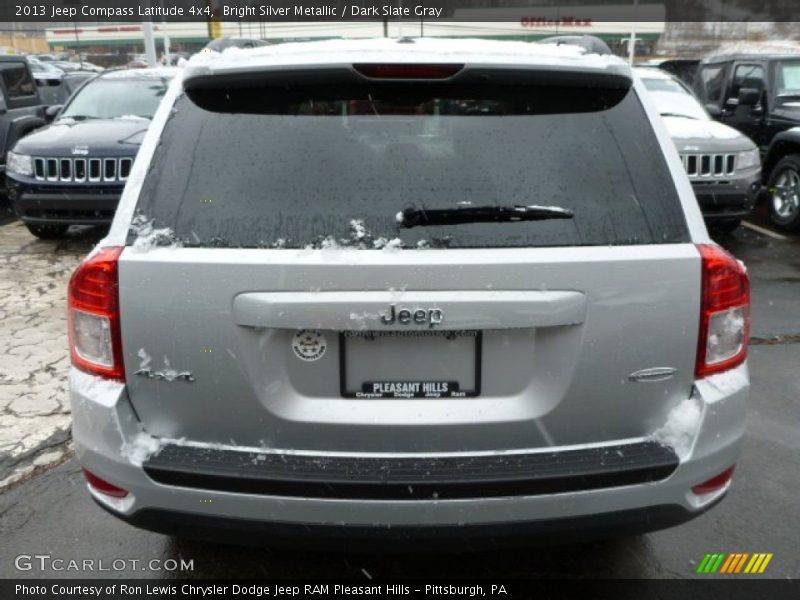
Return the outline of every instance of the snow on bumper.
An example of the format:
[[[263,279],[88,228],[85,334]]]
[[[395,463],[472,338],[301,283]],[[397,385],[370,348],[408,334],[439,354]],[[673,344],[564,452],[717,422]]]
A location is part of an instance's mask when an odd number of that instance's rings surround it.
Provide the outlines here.
[[[681,457],[681,464],[668,479],[653,483],[556,494],[468,499],[398,501],[277,497],[174,487],[153,482],[141,468],[142,454],[153,450],[153,440],[143,432],[122,385],[104,383],[75,369],[70,374],[74,440],[79,459],[83,466],[102,478],[131,492],[132,500],[123,503],[107,500],[95,492],[94,497],[114,511],[127,516],[148,508],[212,517],[231,517],[273,522],[365,525],[388,524],[392,526],[486,524],[556,519],[667,505],[679,506],[691,512],[699,512],[726,491],[699,497],[691,493],[691,487],[716,475],[735,463],[739,455],[744,431],[745,404],[749,390],[746,364],[720,379],[710,378],[696,383],[694,398],[701,410],[690,449]]]

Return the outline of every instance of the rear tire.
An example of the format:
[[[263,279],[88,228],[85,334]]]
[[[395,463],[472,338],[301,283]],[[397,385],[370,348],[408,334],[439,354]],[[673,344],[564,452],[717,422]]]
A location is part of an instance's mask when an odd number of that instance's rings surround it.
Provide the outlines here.
[[[59,224],[51,225],[31,224],[26,222],[26,226],[30,232],[32,234],[40,239],[49,240],[62,238],[70,225]]]
[[[779,228],[786,231],[800,231],[800,154],[794,154],[782,158],[773,168],[769,178],[768,185],[770,216],[773,223]]]

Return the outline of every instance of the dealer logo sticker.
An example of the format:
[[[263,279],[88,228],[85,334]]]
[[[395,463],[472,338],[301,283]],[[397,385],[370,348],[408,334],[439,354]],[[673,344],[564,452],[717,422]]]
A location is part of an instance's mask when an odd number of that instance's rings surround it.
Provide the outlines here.
[[[292,337],[292,350],[299,359],[309,362],[318,360],[325,354],[327,347],[327,343],[324,336],[321,332],[314,330],[300,330]]]

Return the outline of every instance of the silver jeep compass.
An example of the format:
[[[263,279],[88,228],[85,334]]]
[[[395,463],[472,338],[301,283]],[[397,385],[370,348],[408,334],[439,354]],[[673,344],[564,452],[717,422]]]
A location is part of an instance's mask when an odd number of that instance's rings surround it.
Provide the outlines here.
[[[642,86],[624,62],[575,47],[506,42],[383,39],[289,44],[197,56],[171,84],[136,158],[109,235],[74,272],[69,291],[73,433],[91,495],[103,508],[134,525],[176,535],[265,542],[326,538],[399,542],[489,536],[533,541],[637,532],[675,525],[700,514],[725,496],[741,446],[748,387],[749,284],[744,266],[710,241],[679,154]]]

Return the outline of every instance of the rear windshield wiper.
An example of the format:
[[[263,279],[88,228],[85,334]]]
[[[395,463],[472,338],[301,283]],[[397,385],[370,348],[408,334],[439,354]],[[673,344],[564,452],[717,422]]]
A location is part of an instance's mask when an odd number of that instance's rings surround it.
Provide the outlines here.
[[[573,211],[562,207],[529,205],[531,206],[516,205],[514,206],[488,206],[439,209],[408,208],[396,214],[396,219],[399,227],[408,228],[420,226],[428,226],[462,224],[485,222],[508,222],[535,221],[555,219],[573,219]]]
[[[694,120],[698,120],[696,116],[689,115],[684,113],[666,112],[661,112],[659,116],[666,117],[677,117],[690,119]]]

